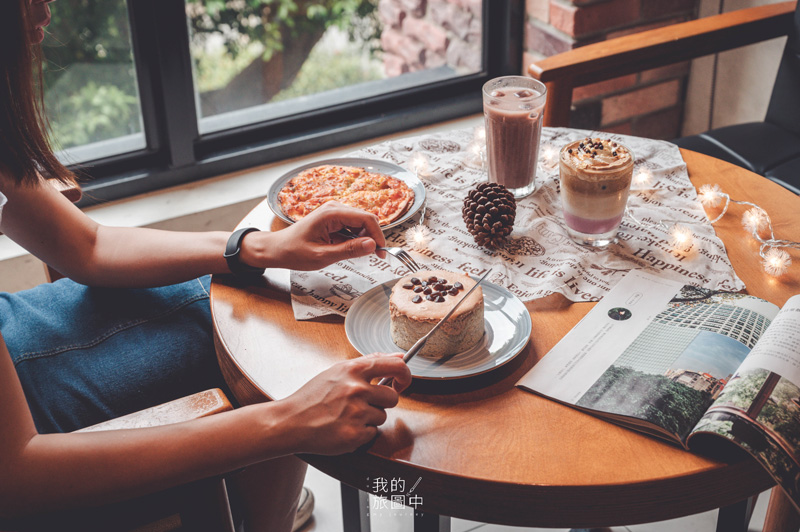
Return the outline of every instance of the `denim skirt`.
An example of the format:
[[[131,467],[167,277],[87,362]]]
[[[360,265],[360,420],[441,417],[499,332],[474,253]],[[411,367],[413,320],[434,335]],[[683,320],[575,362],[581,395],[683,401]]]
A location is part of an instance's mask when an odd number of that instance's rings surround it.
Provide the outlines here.
[[[39,433],[69,432],[210,388],[220,387],[230,396],[219,370],[214,349],[209,302],[210,276],[179,284],[151,289],[126,289],[89,287],[64,279],[12,294],[0,294],[0,329],[22,385]]]

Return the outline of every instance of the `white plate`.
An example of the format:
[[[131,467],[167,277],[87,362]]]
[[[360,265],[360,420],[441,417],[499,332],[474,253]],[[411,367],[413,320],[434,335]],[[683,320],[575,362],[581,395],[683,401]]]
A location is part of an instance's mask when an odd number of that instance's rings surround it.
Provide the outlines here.
[[[294,169],[284,174],[273,183],[268,192],[268,205],[277,216],[289,224],[295,222],[283,212],[278,199],[278,194],[287,182],[304,170],[319,166],[328,165],[351,166],[363,168],[368,171],[387,175],[399,179],[407,184],[414,191],[414,201],[404,215],[392,223],[381,226],[383,230],[402,224],[416,214],[424,204],[426,196],[424,184],[415,174],[397,165],[385,161],[360,158],[336,158],[313,162]]]
[[[427,357],[420,355],[413,358],[408,364],[414,377],[433,380],[455,379],[473,376],[498,368],[511,360],[522,351],[530,337],[532,326],[530,315],[521,300],[503,287],[484,281],[481,285],[484,294],[485,310],[485,334],[476,346],[464,352],[446,357]],[[348,311],[345,321],[345,331],[350,342],[362,355],[374,352],[405,352],[393,343],[390,333],[389,298],[395,279],[374,287],[358,298]]]

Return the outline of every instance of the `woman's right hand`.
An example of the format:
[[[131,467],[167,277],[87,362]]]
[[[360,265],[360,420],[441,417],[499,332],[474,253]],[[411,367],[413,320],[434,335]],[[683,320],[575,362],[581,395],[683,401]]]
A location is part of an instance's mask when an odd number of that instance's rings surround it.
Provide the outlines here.
[[[316,376],[291,396],[279,402],[286,410],[290,426],[289,437],[297,448],[292,452],[334,455],[352,451],[373,439],[378,433],[378,427],[388,419],[385,409],[394,407],[398,403],[399,395],[411,382],[411,374],[400,353],[389,355],[376,353],[371,355],[338,363]],[[372,380],[390,376],[393,380],[393,386],[371,384]]]
[[[288,268],[305,271],[314,271],[339,261],[369,255],[375,252],[380,258],[385,258],[385,251],[375,249],[385,245],[385,239],[376,216],[360,209],[348,206],[335,201],[331,201],[324,204],[306,217],[284,229],[272,232],[266,231],[251,232],[242,239],[240,259],[247,265],[272,268]],[[355,239],[348,239],[337,233],[346,227],[360,236]]]

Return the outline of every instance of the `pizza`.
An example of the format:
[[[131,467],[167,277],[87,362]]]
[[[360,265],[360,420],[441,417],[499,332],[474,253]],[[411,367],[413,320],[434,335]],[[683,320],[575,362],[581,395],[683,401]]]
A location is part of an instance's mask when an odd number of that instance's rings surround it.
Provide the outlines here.
[[[377,216],[380,225],[387,225],[399,219],[410,207],[414,200],[414,192],[406,183],[399,179],[383,174],[367,171],[365,168],[333,165],[324,165],[304,170],[287,182],[278,194],[278,201],[283,212],[292,220],[298,221],[326,202],[333,200],[364,210]]]

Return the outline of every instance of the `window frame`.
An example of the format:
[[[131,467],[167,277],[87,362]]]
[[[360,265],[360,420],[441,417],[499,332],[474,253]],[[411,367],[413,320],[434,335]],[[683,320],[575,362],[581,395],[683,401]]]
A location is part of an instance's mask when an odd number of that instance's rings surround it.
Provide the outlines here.
[[[267,164],[277,161],[480,112],[482,108],[481,86],[488,80],[501,75],[518,74],[522,64],[524,0],[483,0],[483,69],[477,73],[436,82],[304,113],[201,135],[195,103],[189,33],[184,0],[127,0],[133,51],[141,106],[143,129],[146,145],[144,149],[73,165],[80,178],[84,194],[78,205],[83,207]]]

